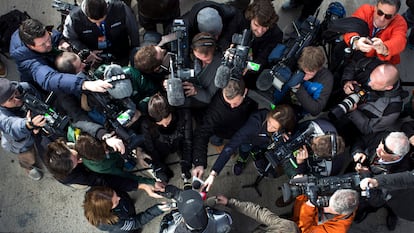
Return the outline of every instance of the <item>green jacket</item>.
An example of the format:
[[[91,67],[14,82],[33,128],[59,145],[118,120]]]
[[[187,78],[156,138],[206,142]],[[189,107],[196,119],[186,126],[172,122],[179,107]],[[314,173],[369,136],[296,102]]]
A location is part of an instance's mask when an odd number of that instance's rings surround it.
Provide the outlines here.
[[[118,152],[113,152],[107,154],[105,159],[101,161],[96,161],[83,158],[82,159],[83,164],[90,170],[97,173],[114,175],[131,179],[138,181],[140,183],[149,184],[153,185],[155,183],[155,179],[138,176],[134,174],[127,172],[123,170],[124,161]]]

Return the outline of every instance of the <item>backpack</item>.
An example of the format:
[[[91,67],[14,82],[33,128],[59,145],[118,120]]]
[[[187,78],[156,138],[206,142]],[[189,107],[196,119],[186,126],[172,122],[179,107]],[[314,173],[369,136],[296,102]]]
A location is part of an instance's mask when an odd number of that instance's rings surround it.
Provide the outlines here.
[[[1,16],[0,17],[0,51],[4,52],[8,52],[9,50],[11,37],[13,33],[17,30],[21,23],[22,22],[27,19],[32,18],[26,13],[28,12],[22,12],[16,9],[15,9]]]

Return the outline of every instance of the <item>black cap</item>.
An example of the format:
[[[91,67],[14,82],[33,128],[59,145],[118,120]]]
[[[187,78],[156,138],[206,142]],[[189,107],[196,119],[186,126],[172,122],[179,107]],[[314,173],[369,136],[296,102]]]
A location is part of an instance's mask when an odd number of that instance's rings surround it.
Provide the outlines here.
[[[0,78],[0,104],[2,104],[5,102],[12,96],[16,89],[16,85],[15,85],[9,80],[5,78]]]
[[[186,224],[193,229],[202,230],[207,226],[208,222],[208,218],[206,210],[202,199],[200,194],[193,190],[184,190],[181,194],[177,200],[178,209],[182,216]]]

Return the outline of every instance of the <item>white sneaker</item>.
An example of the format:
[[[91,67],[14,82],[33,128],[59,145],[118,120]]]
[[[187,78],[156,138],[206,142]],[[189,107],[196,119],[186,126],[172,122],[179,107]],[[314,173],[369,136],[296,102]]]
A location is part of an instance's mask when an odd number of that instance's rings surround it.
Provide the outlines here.
[[[35,168],[33,168],[29,171],[28,175],[30,179],[31,178],[33,180],[37,181],[41,179],[43,175],[40,171]]]

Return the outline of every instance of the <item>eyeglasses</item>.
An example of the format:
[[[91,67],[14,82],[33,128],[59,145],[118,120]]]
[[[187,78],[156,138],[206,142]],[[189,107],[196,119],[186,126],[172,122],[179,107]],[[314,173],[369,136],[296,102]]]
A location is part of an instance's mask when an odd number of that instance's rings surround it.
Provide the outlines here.
[[[386,138],[385,137],[381,140],[382,146],[383,144],[383,149],[386,153],[391,154],[395,154],[393,151],[386,146],[385,141]]]
[[[388,20],[392,19],[394,15],[392,14],[385,14],[382,10],[378,9],[377,10],[377,15],[381,17],[382,16],[386,17],[384,18]]]

